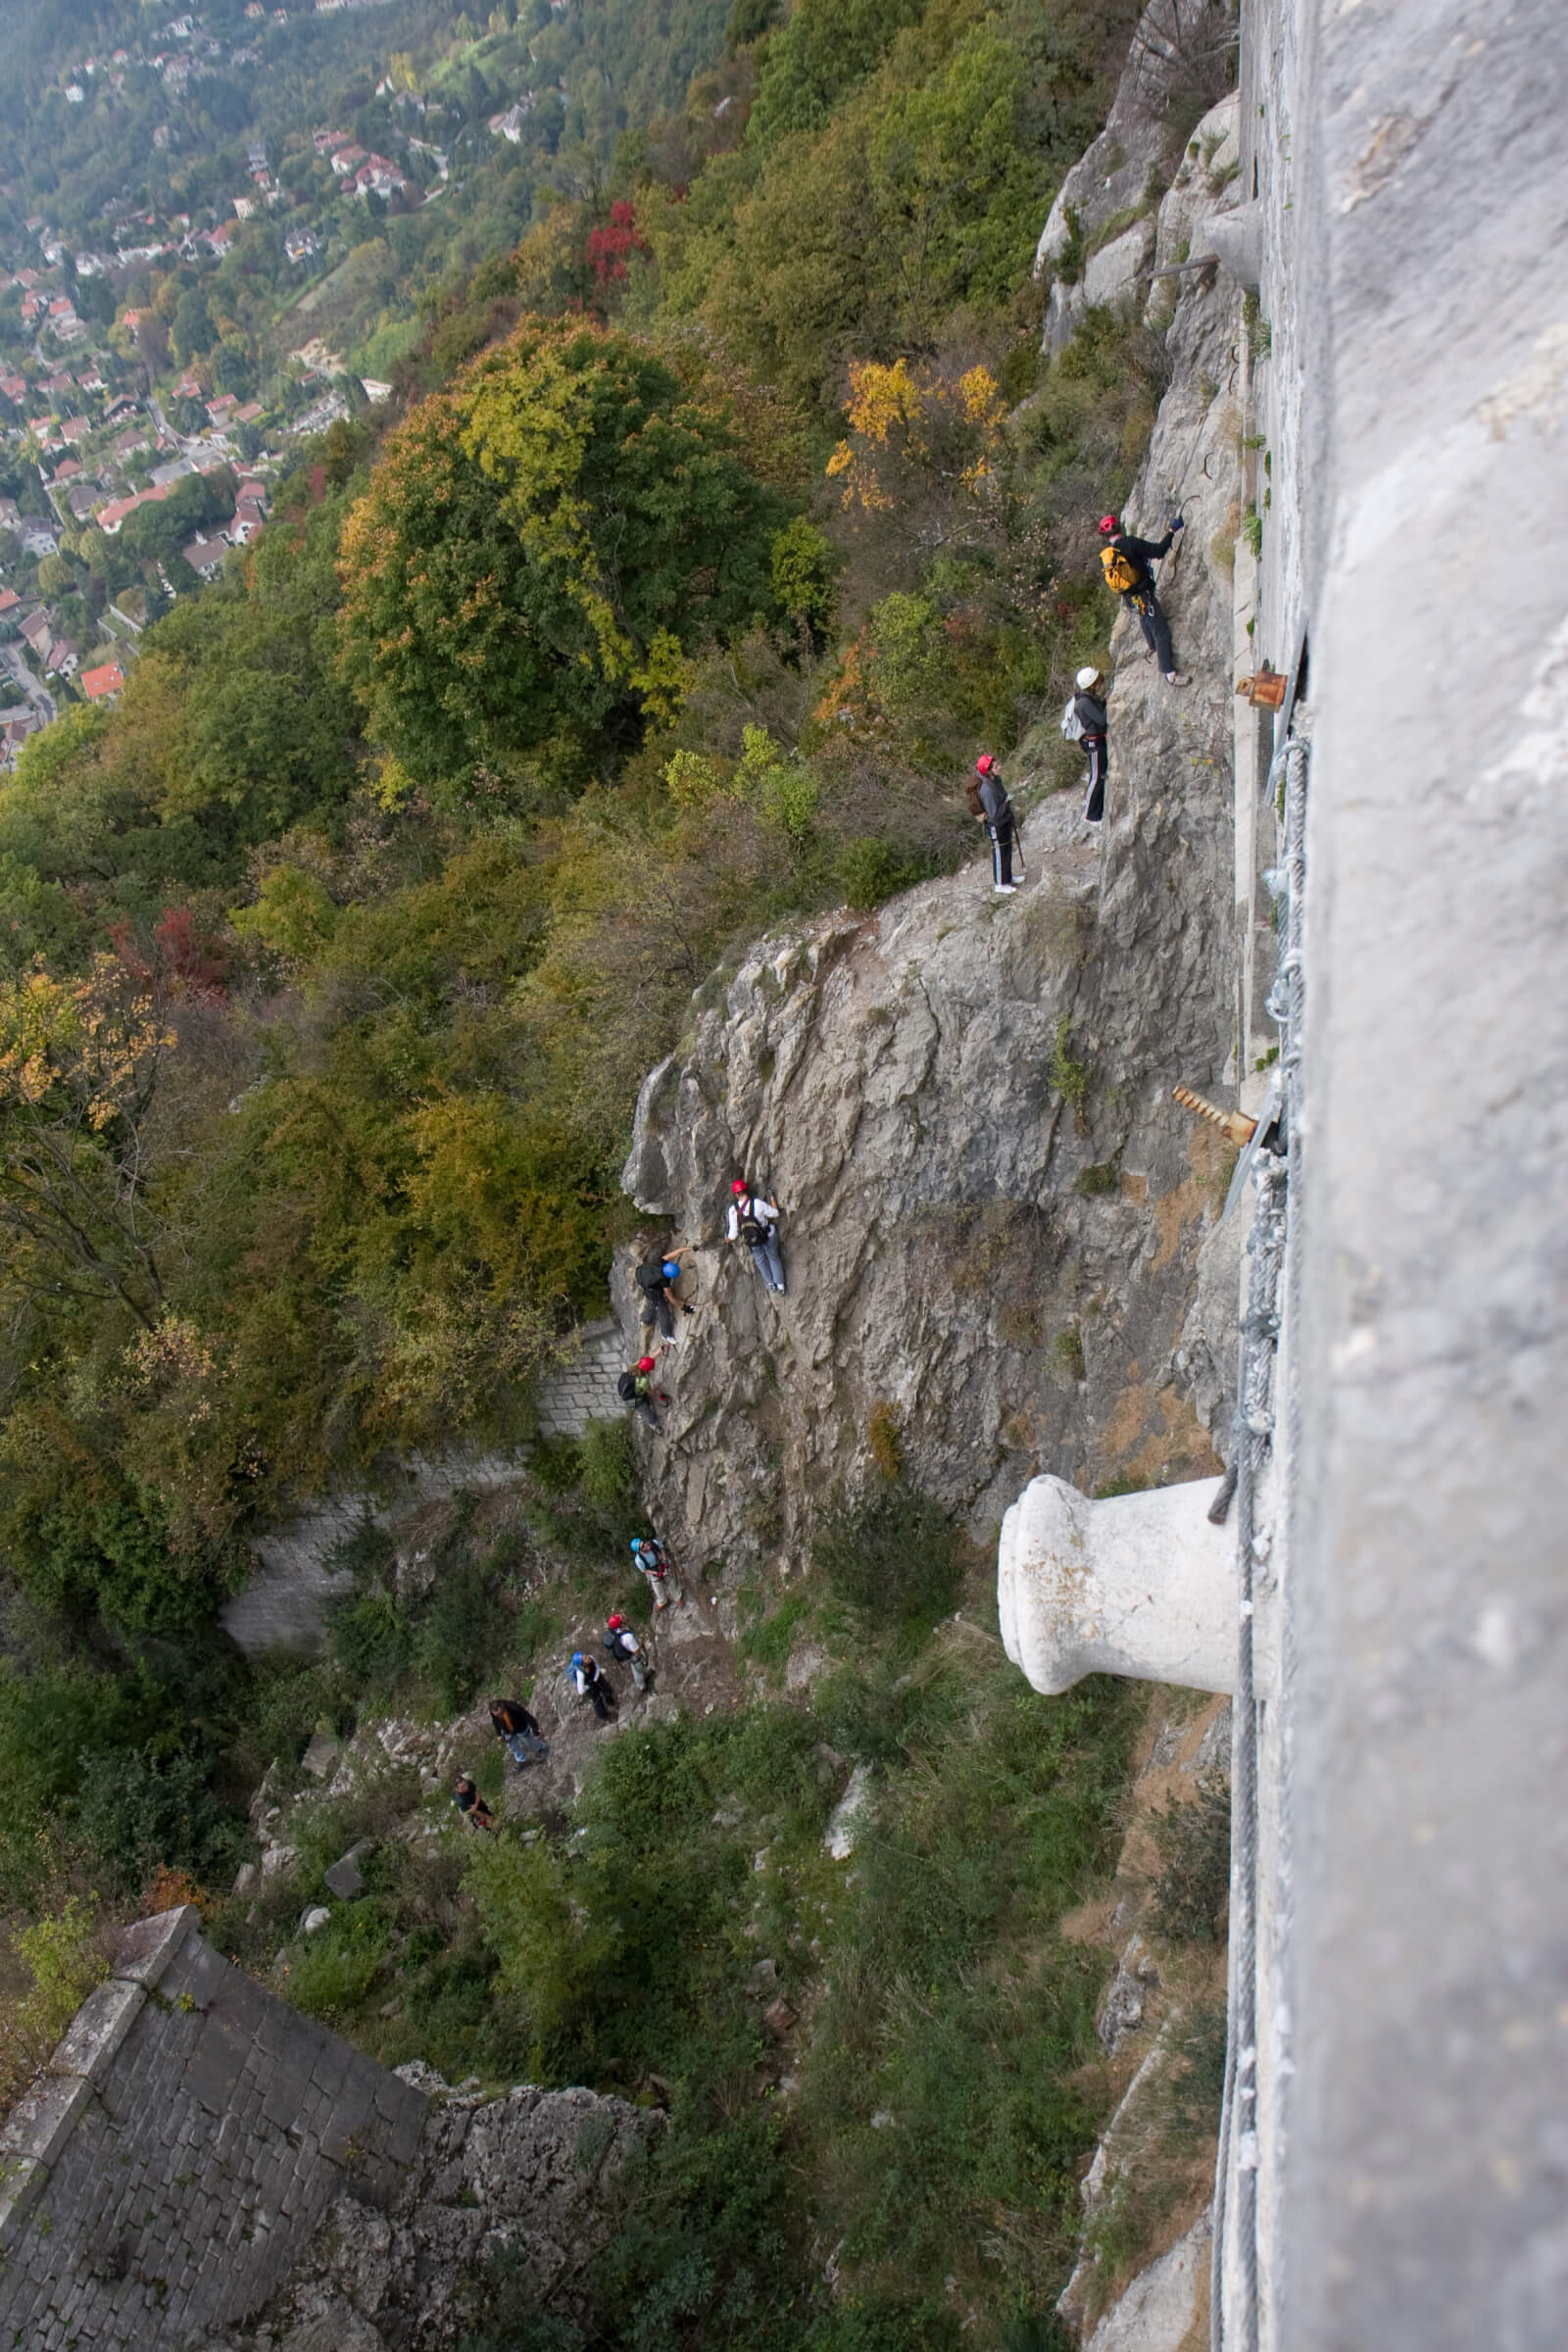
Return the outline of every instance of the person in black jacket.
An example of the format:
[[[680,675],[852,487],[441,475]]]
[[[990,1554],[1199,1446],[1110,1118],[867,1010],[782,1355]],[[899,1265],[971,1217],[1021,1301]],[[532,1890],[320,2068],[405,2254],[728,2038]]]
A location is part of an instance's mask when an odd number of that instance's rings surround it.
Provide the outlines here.
[[[498,1830],[495,1820],[472,1780],[466,1775],[459,1773],[456,1780],[454,1801],[462,1816],[476,1829],[493,1834]]]
[[[650,1242],[645,1244],[647,1252],[635,1271],[635,1282],[643,1297],[641,1319],[645,1327],[656,1325],[664,1340],[673,1339],[675,1331],[674,1306],[680,1303],[683,1313],[690,1315],[694,1310],[691,1305],[674,1299],[673,1289],[684,1271],[680,1253],[666,1254]]]
[[[1070,708],[1081,730],[1077,739],[1090,763],[1083,816],[1089,823],[1099,823],[1103,815],[1105,786],[1108,773],[1108,723],[1105,682],[1100,670],[1088,665],[1076,672],[1074,696]]]
[[[993,847],[994,890],[996,895],[1015,895],[1011,864],[1014,831],[1014,811],[994,756],[985,753],[975,761],[981,809],[980,820],[985,826]]]
[[[549,1747],[536,1719],[520,1700],[493,1697],[489,1701],[489,1712],[494,1730],[507,1745],[518,1770],[549,1756]]]
[[[1169,552],[1176,532],[1184,528],[1184,517],[1173,517],[1162,540],[1155,542],[1145,541],[1122,530],[1115,515],[1106,514],[1098,526],[1104,545],[1100,558],[1107,584],[1138,616],[1142,633],[1168,684],[1180,688],[1190,683],[1189,677],[1177,669],[1167,621],[1154,591],[1152,565]]]

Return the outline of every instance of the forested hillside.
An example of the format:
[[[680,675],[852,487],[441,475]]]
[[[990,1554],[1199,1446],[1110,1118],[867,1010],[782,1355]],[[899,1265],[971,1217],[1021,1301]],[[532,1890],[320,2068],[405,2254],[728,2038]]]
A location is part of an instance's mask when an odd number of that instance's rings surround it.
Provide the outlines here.
[[[476,1665],[443,1681],[376,1580],[327,1666],[274,1678],[242,1663],[215,1630],[216,1609],[248,1574],[247,1533],[291,1502],[416,1448],[526,1436],[538,1375],[575,1320],[594,1316],[630,1212],[616,1186],[642,1074],[678,1041],[694,989],[772,921],[846,901],[862,907],[973,853],[958,778],[982,746],[1004,755],[1085,656],[1102,661],[1111,612],[1086,568],[1095,516],[1130,486],[1165,375],[1158,335],[1095,311],[1056,360],[1043,360],[1032,253],[1059,177],[1101,124],[1135,12],[1117,0],[750,0],[651,10],[627,4],[553,15],[564,69],[612,62],[604,117],[566,116],[582,169],[528,181],[499,250],[457,242],[397,364],[397,399],[304,447],[264,530],[218,581],[150,628],[116,708],[74,710],[28,742],[0,794],[0,1761],[8,1788],[0,1872],[13,1910],[139,1897],[159,1866],[221,1884],[237,1853],[243,1798],[273,1753],[374,1693],[469,1704]],[[895,1700],[930,1618],[813,1728],[895,1756],[928,1715],[943,1739],[981,1738],[1002,1788],[1061,1769],[1061,1797],[1037,1818],[1053,1919],[1104,1846],[1128,1728],[1116,1704],[1092,1698],[1036,1732],[944,1663]],[[725,2204],[722,2121],[662,2192],[703,2209],[680,2243],[714,2287],[685,2306],[644,2239],[619,2255],[628,2305],[666,2316],[606,2342],[856,2346],[950,2340],[894,2300],[817,2336],[789,2298],[796,2220],[766,2221],[783,2177],[766,2169]],[[453,2060],[617,2071],[651,2063],[652,2040],[586,2025],[631,1995],[606,1954],[562,1988],[559,2020]],[[809,1838],[820,1829],[800,1729],[759,1729],[646,1767],[712,1792],[781,1771]],[[35,100],[67,38],[110,41],[126,11],[78,4],[25,17],[19,105],[33,140],[12,174],[43,173],[53,116]],[[997,2150],[997,2197],[1065,2202],[1084,2112],[1066,2088],[1036,2152]],[[934,1823],[912,1808],[889,1863],[914,1922],[926,1831],[956,1852],[994,1800],[967,1781]],[[660,1843],[708,1834],[629,1780],[619,1860],[664,1905]],[[995,1917],[977,1885],[946,1931],[923,1918],[932,1970],[974,1965]],[[449,2023],[493,1980],[509,1946],[494,1918],[441,1996]],[[871,2150],[856,2188],[867,2260],[894,2252],[898,2217],[868,2208]],[[1050,2027],[1058,2058],[1081,2047],[1089,1995],[1074,1977]],[[609,1540],[578,1493],[546,1521],[562,1541]],[[845,1995],[845,2050],[869,2049],[880,2029]],[[498,44],[541,16],[521,6],[490,17]],[[671,2031],[687,2054],[702,2027],[679,2001]],[[878,1950],[865,1983],[892,1986],[897,1956]],[[549,1975],[529,1945],[512,1986]],[[707,1936],[701,1903],[667,1932]],[[1001,1889],[1021,1921],[1044,1896]]]

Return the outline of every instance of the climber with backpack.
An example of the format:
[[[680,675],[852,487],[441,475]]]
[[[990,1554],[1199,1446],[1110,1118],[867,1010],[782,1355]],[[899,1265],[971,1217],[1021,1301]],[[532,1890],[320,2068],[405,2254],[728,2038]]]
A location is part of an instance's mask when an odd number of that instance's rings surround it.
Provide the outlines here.
[[[684,1270],[680,1253],[664,1254],[649,1243],[649,1253],[636,1267],[634,1280],[643,1297],[641,1320],[645,1327],[657,1324],[662,1337],[667,1341],[675,1335],[674,1308],[678,1303],[684,1315],[695,1312],[693,1305],[674,1299],[673,1290]]]
[[[995,757],[983,753],[975,762],[979,821],[985,826],[993,848],[993,895],[1015,895],[1016,887],[1012,878],[1012,859],[1015,823],[1013,808]]]
[[[742,1177],[732,1182],[732,1200],[727,1218],[726,1239],[731,1244],[742,1241],[749,1250],[758,1272],[769,1289],[782,1296],[786,1287],[777,1232],[780,1211],[776,1203],[754,1192]]]
[[[1064,740],[1079,743],[1089,760],[1089,778],[1083,812],[1086,822],[1099,823],[1102,817],[1108,765],[1108,725],[1105,683],[1102,674],[1090,664],[1076,672],[1075,691],[1064,708],[1059,727]]]
[[[654,1608],[657,1614],[679,1598],[679,1592],[670,1587],[670,1560],[665,1545],[655,1537],[639,1537],[630,1540],[630,1548],[635,1564],[645,1579],[652,1594]]]
[[[573,1652],[567,1671],[568,1678],[579,1698],[589,1699],[600,1722],[610,1721],[615,1711],[614,1693],[607,1676],[591,1652]]]
[[[657,1357],[645,1354],[636,1364],[618,1376],[616,1385],[618,1397],[624,1402],[657,1433],[661,1427],[655,1408],[655,1399],[667,1406],[670,1401],[668,1395],[654,1386],[654,1375],[657,1368]]]
[[[1180,514],[1169,521],[1164,538],[1157,542],[1145,541],[1122,530],[1115,514],[1105,514],[1099,523],[1099,533],[1105,542],[1100,559],[1106,585],[1136,613],[1145,639],[1168,684],[1179,689],[1191,683],[1188,675],[1177,670],[1167,619],[1155,594],[1152,566],[1169,552],[1176,533],[1186,526]]]
[[[648,1675],[640,1642],[622,1614],[612,1613],[607,1619],[605,1644],[609,1653],[628,1668],[634,1686],[639,1692],[647,1688]]]

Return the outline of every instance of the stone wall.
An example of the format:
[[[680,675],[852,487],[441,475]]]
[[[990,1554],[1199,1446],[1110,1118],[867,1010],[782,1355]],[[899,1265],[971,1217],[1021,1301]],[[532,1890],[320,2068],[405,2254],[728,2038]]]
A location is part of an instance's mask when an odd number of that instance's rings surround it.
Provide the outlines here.
[[[248,2319],[284,2285],[327,2208],[345,2192],[371,2208],[391,2202],[418,2147],[429,2104],[425,2097],[230,1966],[201,1938],[196,1911],[186,1907],[141,1922],[119,1938],[110,1979],[90,1995],[40,2080],[0,2131],[0,2343],[50,2352],[75,2345],[101,2352],[150,2352]]]

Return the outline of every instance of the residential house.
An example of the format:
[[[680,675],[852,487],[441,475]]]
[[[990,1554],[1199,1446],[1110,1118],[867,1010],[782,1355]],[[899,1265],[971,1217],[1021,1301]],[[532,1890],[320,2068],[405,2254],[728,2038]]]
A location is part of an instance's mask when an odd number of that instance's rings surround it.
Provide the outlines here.
[[[28,736],[37,730],[41,722],[29,708],[0,723],[0,769],[15,770],[22,748]]]
[[[122,665],[116,661],[81,673],[79,684],[88,702],[112,700],[122,690],[125,681]]]
[[[80,664],[80,647],[74,641],[62,638],[53,642],[44,661],[45,673],[69,678],[75,673]]]
[[[312,233],[306,230],[289,231],[285,239],[285,255],[291,264],[300,264],[314,257],[319,250],[318,241]]]
[[[74,521],[80,522],[88,518],[103,498],[102,486],[89,480],[74,485],[68,491],[66,503]]]
[[[0,496],[0,527],[17,530],[21,520],[20,511],[15,499],[9,496]]]
[[[66,459],[57,466],[53,477],[53,482],[58,485],[65,485],[80,477],[84,470],[81,462],[74,456]]]
[[[53,618],[44,609],[37,609],[25,616],[20,626],[20,633],[34,654],[41,656],[54,640]]]
[[[338,148],[331,156],[331,168],[335,175],[342,177],[352,177],[368,160],[367,151],[352,142],[349,146]]]
[[[59,553],[59,527],[55,523],[28,516],[22,518],[19,532],[25,553],[40,559]]]
[[[199,536],[184,546],[181,551],[184,561],[204,579],[210,580],[218,576],[221,569],[229,548],[223,537],[204,538]]]
[[[64,420],[60,428],[63,439],[74,445],[78,445],[90,435],[92,428],[90,421],[84,417],[77,416]]]
[[[117,462],[122,465],[136,454],[149,452],[153,445],[153,435],[151,426],[136,425],[118,436],[112,444],[112,452]]]
[[[99,528],[108,536],[118,535],[125,519],[143,504],[161,501],[169,495],[168,486],[164,485],[134,494],[124,499],[112,502],[101,510],[96,518]]]
[[[0,392],[14,405],[20,405],[25,397],[27,388],[25,379],[21,375],[10,372],[0,373]]]
[[[21,600],[13,589],[0,589],[0,637],[8,637],[15,632],[22,609]]]
[[[214,424],[220,423],[238,406],[237,397],[231,393],[224,393],[205,403],[208,414]]]
[[[226,528],[226,535],[231,545],[244,546],[262,529],[266,518],[261,507],[254,502],[242,500],[236,502],[235,512]]]

